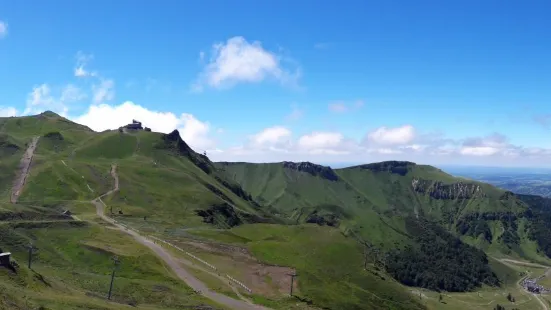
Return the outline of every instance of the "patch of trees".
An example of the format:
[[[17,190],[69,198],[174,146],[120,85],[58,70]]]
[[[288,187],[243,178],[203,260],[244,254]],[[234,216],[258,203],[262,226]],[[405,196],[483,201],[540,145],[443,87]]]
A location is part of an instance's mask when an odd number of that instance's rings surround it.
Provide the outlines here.
[[[484,284],[491,286],[500,286],[500,281],[488,264],[488,260],[484,252],[464,243],[441,227],[431,222],[422,219],[406,218],[406,230],[415,243],[402,250],[391,251],[386,263],[386,270],[399,281],[406,285],[427,288],[433,290],[455,292],[470,291]]]
[[[397,174],[403,176],[407,174],[411,167],[417,165],[413,162],[401,161],[386,161],[383,162],[367,164],[359,166],[362,169],[366,169],[370,170],[374,172],[389,172],[393,174]]]
[[[512,212],[485,212],[483,213],[473,213],[462,216],[456,223],[457,232],[462,235],[472,236],[476,238],[482,234],[485,239],[490,243],[492,240],[492,234],[487,222],[490,221],[500,221],[505,231],[500,235],[499,240],[510,248],[519,244],[520,243],[520,239],[517,233],[518,226],[517,225],[518,215]]]
[[[528,237],[537,243],[539,250],[543,251],[548,257],[551,257],[551,238],[548,237],[551,236],[551,199],[538,196],[528,195],[518,195],[519,198],[530,206],[525,213],[525,217],[529,220],[528,231]]]
[[[493,237],[490,228],[485,220],[479,219],[472,221],[467,221],[461,218],[456,224],[456,228],[459,234],[477,237],[482,234],[486,241],[491,242]]]
[[[319,215],[317,211],[312,212],[314,213],[308,215],[306,219],[307,224],[308,223],[315,223],[322,226],[325,225],[334,227],[338,227],[339,225],[339,219],[337,215],[333,214],[320,214]]]
[[[56,131],[57,132],[50,132],[43,135],[44,138],[46,138],[54,140],[64,140],[64,139],[61,133]]]

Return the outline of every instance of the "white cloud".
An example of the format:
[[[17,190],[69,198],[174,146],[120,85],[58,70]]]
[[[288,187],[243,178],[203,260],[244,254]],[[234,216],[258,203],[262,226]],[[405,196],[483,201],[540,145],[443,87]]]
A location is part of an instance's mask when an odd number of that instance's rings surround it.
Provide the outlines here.
[[[238,83],[257,83],[269,78],[277,80],[283,83],[293,83],[299,77],[299,71],[293,72],[286,70],[282,65],[282,56],[268,50],[264,49],[261,43],[257,41],[250,43],[244,37],[237,36],[229,39],[224,43],[213,44],[212,53],[209,60],[199,78],[192,86],[193,90],[198,91],[202,90],[205,85],[214,88],[224,88],[231,87]],[[204,61],[206,57],[204,53],[200,53],[200,61]]]
[[[79,77],[96,76],[97,74],[98,73],[87,71],[86,68],[87,64],[93,59],[93,55],[89,54],[86,54],[81,51],[78,51],[75,57],[76,59],[76,65],[74,69],[74,76]]]
[[[0,105],[0,117],[9,117],[16,116],[18,112],[17,111],[15,108],[11,107],[1,107]]]
[[[463,155],[474,156],[489,156],[497,154],[507,150],[509,145],[505,136],[498,134],[494,134],[483,137],[469,138],[463,140],[459,153]]]
[[[289,141],[292,134],[290,130],[284,127],[280,126],[270,127],[265,129],[258,133],[250,137],[250,141],[254,147],[272,147],[283,144]]]
[[[58,113],[63,116],[67,116],[68,108],[63,100],[62,102],[61,98],[56,98],[52,95],[50,87],[46,84],[41,84],[41,85],[33,87],[33,90],[28,94],[27,99],[27,105],[25,111],[22,113],[25,115],[32,114],[36,114],[40,113],[45,110],[50,110]]]
[[[486,156],[493,155],[499,152],[500,150],[499,148],[487,146],[480,146],[476,147],[463,147],[460,149],[460,153],[464,155],[482,156]]]
[[[367,153],[374,153],[386,155],[395,154],[399,154],[403,153],[401,150],[388,148],[372,148],[374,149],[369,149],[368,148]]]
[[[100,83],[92,86],[93,96],[93,103],[95,104],[99,104],[104,103],[113,99],[115,94],[114,87],[114,81],[110,79],[100,79]]]
[[[170,112],[161,112],[149,110],[130,101],[127,101],[119,105],[115,106],[104,104],[92,105],[86,113],[80,116],[73,118],[73,121],[87,126],[96,131],[101,131],[109,129],[115,129],[132,122],[133,119],[141,121],[144,127],[148,127],[157,132],[168,133],[177,128],[183,140],[196,150],[201,151],[214,147],[214,141],[209,137],[210,129],[210,125],[197,119],[193,115],[184,113],[179,116]]]
[[[385,145],[402,145],[410,143],[415,137],[415,130],[413,126],[409,125],[404,125],[404,126],[393,128],[381,127],[372,132],[367,135],[367,139],[371,142],[378,144]]]
[[[67,116],[70,104],[85,99],[86,95],[81,89],[72,84],[68,84],[62,88],[58,95],[55,95],[49,85],[45,83],[34,87],[27,97],[26,108],[23,113],[23,115],[36,114],[43,112],[45,110],[50,110],[63,116]]]
[[[2,21],[0,21],[0,38],[1,38],[5,37],[8,33],[8,24],[6,22]]]
[[[302,149],[308,150],[331,149],[340,146],[344,139],[344,137],[341,133],[335,132],[313,132],[313,133],[306,135],[301,136],[298,140],[298,147]]]

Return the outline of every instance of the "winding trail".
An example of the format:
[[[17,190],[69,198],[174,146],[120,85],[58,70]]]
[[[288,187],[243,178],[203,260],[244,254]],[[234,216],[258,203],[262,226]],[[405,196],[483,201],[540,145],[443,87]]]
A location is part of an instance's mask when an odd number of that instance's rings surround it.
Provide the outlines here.
[[[19,166],[20,170],[17,176],[13,186],[11,195],[10,199],[11,203],[16,204],[21,192],[27,178],[34,154],[37,145],[40,137],[38,135],[37,137],[33,137],[24,154],[20,162]]]
[[[527,262],[510,259],[497,259],[500,261],[506,264],[514,264],[528,266],[543,268],[548,268],[546,272],[546,275],[550,272],[551,268],[548,266],[543,265],[536,263]],[[530,275],[527,275],[523,277],[516,283],[520,290],[524,292],[525,294],[532,295],[541,305],[544,310],[549,310],[549,308],[545,302],[538,296],[540,294],[536,294],[526,291],[528,290],[525,290],[521,283],[524,279],[528,277]]]
[[[119,181],[116,169],[116,165],[112,165],[111,170],[111,175],[115,181],[114,188],[93,200],[92,201],[96,208],[96,212],[99,217],[105,221],[112,224],[118,229],[134,237],[137,241],[151,250],[169,266],[174,271],[177,276],[193,289],[200,292],[204,296],[220,304],[236,310],[267,310],[271,309],[259,305],[255,305],[249,302],[234,299],[225,295],[212,291],[202,282],[195,277],[179,264],[181,260],[176,258],[166,249],[141,235],[135,231],[124,226],[118,223],[113,219],[104,214],[105,203],[102,200],[102,198],[119,190]]]

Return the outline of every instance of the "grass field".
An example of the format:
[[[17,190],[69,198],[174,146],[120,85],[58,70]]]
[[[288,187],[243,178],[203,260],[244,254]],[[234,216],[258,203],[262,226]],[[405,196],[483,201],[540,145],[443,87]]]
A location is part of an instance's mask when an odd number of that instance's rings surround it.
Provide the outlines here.
[[[287,266],[293,268],[298,274],[297,280],[298,286],[294,298],[305,301],[313,300],[315,306],[344,309],[353,309],[360,307],[375,309],[421,309],[417,302],[411,302],[411,298],[399,284],[375,270],[362,270],[364,262],[362,248],[351,239],[344,237],[339,230],[313,225],[290,226],[259,224],[241,226],[228,231],[216,231],[196,230],[193,234],[248,249],[259,261],[269,266]],[[223,266],[225,272],[232,273],[248,284],[242,267],[238,264],[229,262],[219,255],[211,253],[201,257],[218,266]],[[279,298],[285,295],[284,291],[280,293]],[[278,299],[274,295],[272,302]]]
[[[173,276],[161,262],[146,249],[136,244],[131,238],[121,232],[97,225],[83,222],[69,221],[65,222],[44,222],[12,223],[0,226],[0,233],[3,237],[2,246],[9,249],[20,266],[16,275],[6,269],[1,269],[3,277],[10,277],[13,281],[1,282],[8,287],[12,287],[14,283],[20,282],[20,287],[8,290],[10,296],[26,296],[30,305],[67,309],[87,307],[91,309],[118,309],[124,305],[137,306],[153,309],[183,309],[187,307],[212,303],[197,295]],[[112,302],[104,302],[108,291],[114,256],[118,257],[121,262],[117,272]],[[31,239],[38,249],[33,258],[32,271],[26,268],[27,251],[26,246]],[[21,288],[31,286],[31,290]]]

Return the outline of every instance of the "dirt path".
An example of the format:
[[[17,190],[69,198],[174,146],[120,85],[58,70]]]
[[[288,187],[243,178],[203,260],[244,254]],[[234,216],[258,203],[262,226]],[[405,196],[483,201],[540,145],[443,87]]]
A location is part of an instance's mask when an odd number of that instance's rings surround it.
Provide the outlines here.
[[[174,271],[177,276],[193,289],[199,292],[206,297],[216,302],[232,309],[241,310],[257,310],[261,309],[266,310],[270,309],[261,306],[234,299],[225,295],[210,290],[204,283],[200,281],[179,264],[180,260],[176,258],[166,249],[141,235],[133,230],[123,226],[104,214],[105,203],[100,199],[119,190],[119,180],[116,171],[116,165],[112,165],[111,174],[115,182],[113,189],[93,200],[92,202],[95,206],[97,215],[105,221],[111,223],[120,230],[125,232],[132,236],[140,243],[152,250],[158,256]]]
[[[539,294],[534,294],[529,292],[525,290],[521,283],[526,278],[530,276],[528,275],[527,275],[523,277],[516,283],[519,289],[526,294],[531,295],[539,302],[544,310],[549,310],[548,306],[545,303],[538,295]],[[547,266],[535,263],[525,262],[516,260],[508,259],[497,259],[505,264],[510,263],[520,265],[537,267],[546,268],[550,268]],[[545,272],[549,272],[549,269]]]
[[[510,259],[496,259],[502,262],[511,263],[519,265],[531,266],[533,267],[546,268],[550,268],[550,266],[543,265],[536,263],[521,261]]]
[[[533,294],[534,297],[539,301],[543,308],[543,309],[548,310],[549,310],[548,306],[546,305],[542,299],[538,296],[536,295],[538,294]]]
[[[20,162],[19,169],[20,169],[15,181],[12,189],[12,193],[10,199],[11,203],[16,204],[24,185],[27,178],[34,153],[40,137],[34,137],[31,141]]]

